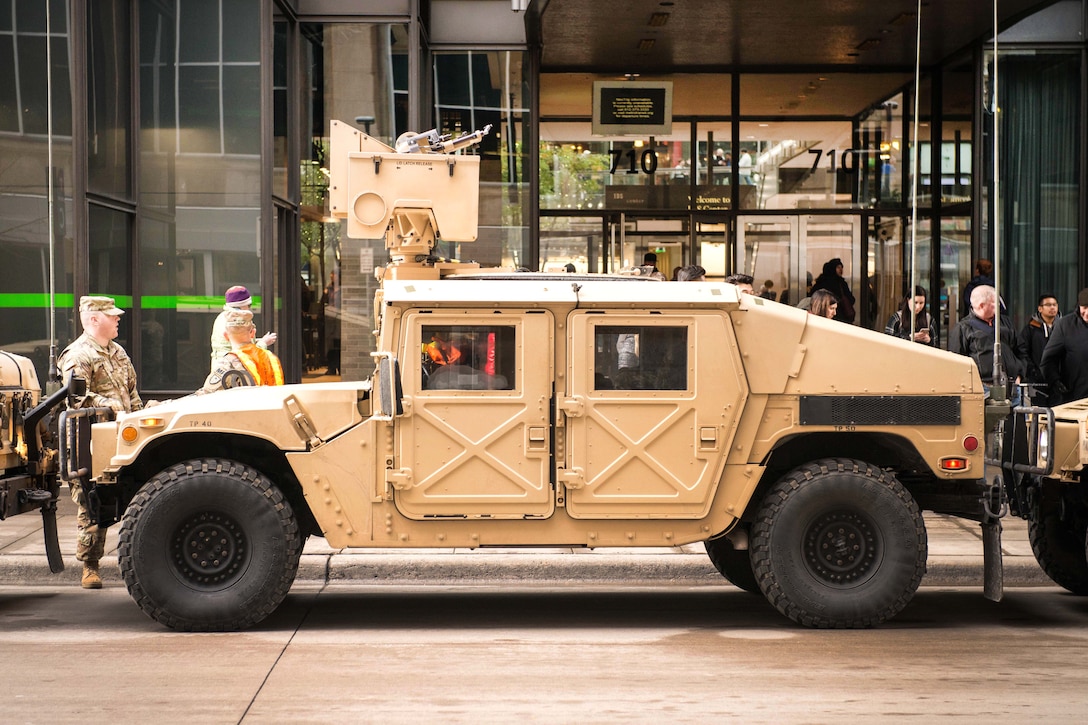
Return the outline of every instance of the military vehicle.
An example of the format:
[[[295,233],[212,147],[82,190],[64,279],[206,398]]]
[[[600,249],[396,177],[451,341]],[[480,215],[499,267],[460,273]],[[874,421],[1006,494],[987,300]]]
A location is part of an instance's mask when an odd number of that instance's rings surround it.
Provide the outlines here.
[[[42,514],[47,560],[53,573],[62,571],[64,567],[59,544],[56,520],[56,508],[59,491],[57,447],[53,434],[55,414],[63,409],[68,389],[63,389],[43,400],[35,368],[30,359],[0,350],[0,521],[19,514],[38,512]]]
[[[1025,407],[1016,409],[1016,428],[1007,445],[1016,447],[1006,457],[1005,467],[1013,474],[1008,476],[1009,506],[1013,513],[1028,521],[1029,540],[1034,554],[1044,572],[1056,583],[1077,595],[1088,595],[1088,492],[1083,481],[1085,466],[1088,462],[1088,400],[1081,400],[1050,408]]]
[[[908,604],[926,571],[927,539],[922,509],[979,520],[987,532],[988,590],[1000,585],[999,523],[994,516],[1001,481],[986,472],[984,390],[973,360],[812,315],[714,282],[667,283],[629,275],[548,274],[484,269],[433,257],[434,240],[471,241],[476,235],[479,158],[454,152],[480,136],[449,140],[434,133],[404,136],[395,150],[343,123],[333,122],[330,204],[353,238],[384,238],[391,257],[374,302],[377,348],[373,377],[365,381],[234,389],[176,400],[99,423],[106,410],[70,417],[65,424],[90,436],[64,435],[66,470],[95,492],[101,524],[120,522],[118,560],[128,591],[146,614],[177,630],[226,630],[252,626],[273,612],[290,589],[307,536],[323,536],[332,547],[669,547],[703,542],[713,565],[737,587],[762,594],[786,617],[812,627],[870,627],[886,621]]]

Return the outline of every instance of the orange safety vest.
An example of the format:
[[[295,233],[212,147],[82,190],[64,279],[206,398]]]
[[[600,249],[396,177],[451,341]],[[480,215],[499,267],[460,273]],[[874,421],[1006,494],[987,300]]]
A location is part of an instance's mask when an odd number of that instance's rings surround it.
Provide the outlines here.
[[[254,343],[231,351],[242,363],[245,368],[253,377],[256,385],[284,385],[282,366],[276,356],[258,347]]]
[[[435,340],[425,345],[425,350],[431,360],[438,365],[447,365],[459,364],[461,357],[461,351],[451,343],[447,341],[441,341]]]

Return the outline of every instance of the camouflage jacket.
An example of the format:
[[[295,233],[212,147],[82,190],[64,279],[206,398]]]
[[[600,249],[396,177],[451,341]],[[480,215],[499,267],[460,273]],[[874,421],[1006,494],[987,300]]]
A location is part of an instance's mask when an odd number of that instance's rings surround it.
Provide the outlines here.
[[[212,371],[206,379],[203,387],[197,390],[194,394],[199,395],[212,393],[224,388],[223,382],[223,378],[226,373],[232,370],[246,371],[245,367],[238,357],[228,352],[220,357],[216,362]]]
[[[144,404],[137,390],[135,370],[125,350],[112,340],[105,349],[85,332],[65,348],[57,361],[64,380],[72,370],[87,382],[87,394],[78,401],[77,407],[108,407],[117,412],[129,412],[142,409]]]

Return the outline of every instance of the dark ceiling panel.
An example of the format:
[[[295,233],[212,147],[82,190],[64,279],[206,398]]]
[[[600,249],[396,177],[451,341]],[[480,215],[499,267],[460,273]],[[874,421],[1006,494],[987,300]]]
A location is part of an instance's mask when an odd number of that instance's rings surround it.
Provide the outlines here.
[[[544,71],[591,69],[609,72],[666,73],[688,68],[838,67],[913,68],[915,61],[917,1],[911,0],[678,0],[546,0],[541,19]],[[929,0],[922,4],[922,65],[935,65],[975,40],[992,36],[993,8],[991,0]],[[1002,24],[1048,5],[1053,0],[999,0],[999,11]]]

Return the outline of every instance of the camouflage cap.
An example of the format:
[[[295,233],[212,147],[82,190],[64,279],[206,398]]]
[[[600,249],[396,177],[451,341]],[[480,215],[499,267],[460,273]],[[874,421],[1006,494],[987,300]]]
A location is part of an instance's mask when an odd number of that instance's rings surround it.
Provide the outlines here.
[[[252,312],[245,310],[231,310],[226,312],[225,325],[226,328],[247,328],[253,325],[253,316]]]
[[[124,310],[122,310],[117,307],[113,298],[102,296],[82,296],[80,299],[79,308],[80,312],[101,312],[109,315],[118,316],[124,314]]]

